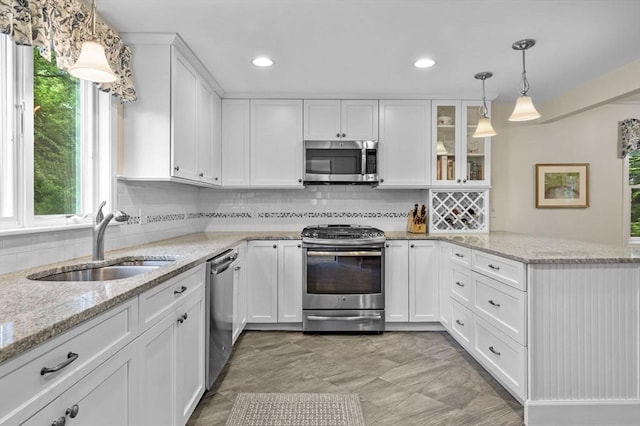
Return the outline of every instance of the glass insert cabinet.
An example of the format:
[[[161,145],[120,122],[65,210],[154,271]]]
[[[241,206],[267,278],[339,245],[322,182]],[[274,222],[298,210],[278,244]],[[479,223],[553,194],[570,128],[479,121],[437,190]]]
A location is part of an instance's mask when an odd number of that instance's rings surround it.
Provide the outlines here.
[[[478,101],[445,101],[433,100],[432,105],[432,138],[433,144],[432,181],[434,185],[453,186],[490,186],[490,138],[476,138],[472,137],[481,113],[482,103]]]

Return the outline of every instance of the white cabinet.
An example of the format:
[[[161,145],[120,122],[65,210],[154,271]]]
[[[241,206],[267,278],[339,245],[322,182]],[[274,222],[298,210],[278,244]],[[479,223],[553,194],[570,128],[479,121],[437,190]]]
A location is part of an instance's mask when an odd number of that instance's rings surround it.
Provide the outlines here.
[[[410,188],[414,187],[421,188],[427,187],[430,183],[431,179],[431,102],[424,100],[380,100],[380,136],[378,148],[378,158],[380,182],[379,188],[390,188],[399,187]]]
[[[235,250],[237,251],[238,257],[235,262],[231,265],[233,273],[233,298],[232,343],[234,344],[244,329],[247,321],[247,299],[246,258],[246,243],[244,242],[236,246]]]
[[[438,253],[435,241],[419,241],[409,241],[409,322],[437,322],[439,317],[438,280]]]
[[[297,187],[302,188],[303,177],[302,156],[303,145],[302,124],[302,100],[251,100],[251,142],[250,147],[251,169],[251,185],[258,187]]]
[[[408,241],[404,240],[388,240],[385,244],[385,318],[387,322],[409,322],[409,264]]]
[[[221,151],[222,162],[221,166],[222,184],[225,187],[248,187],[250,184],[250,133],[251,135],[250,118],[251,108],[249,99],[222,99],[222,123],[221,134],[222,144]]]
[[[57,426],[66,425],[70,426],[137,425],[135,416],[137,405],[134,377],[134,362],[135,354],[134,345],[128,345],[123,349],[73,386],[32,417],[22,424],[26,426],[47,425],[51,424]]]
[[[136,51],[133,60],[133,65],[138,101],[124,106],[123,121],[122,165],[119,178],[133,180],[170,180],[207,186],[220,184],[220,100],[214,89],[218,84],[178,36],[171,35],[129,34],[124,36]]]
[[[144,425],[184,425],[195,408],[204,391],[205,367],[204,286],[205,270],[203,264],[170,280],[140,295],[140,315],[143,328],[148,327],[147,331],[141,335],[138,342],[139,372],[139,424]]]
[[[451,185],[484,186],[490,185],[490,138],[473,138],[482,105],[481,101],[457,101],[432,101],[432,184],[437,185],[453,186]]]
[[[304,100],[304,140],[378,140],[378,100]]]
[[[438,255],[435,241],[401,240],[388,240],[385,244],[385,316],[387,322],[438,322]]]
[[[302,322],[302,251],[300,241],[291,240],[281,241],[266,240],[264,241],[249,241],[247,252],[248,274],[247,323],[269,323]]]

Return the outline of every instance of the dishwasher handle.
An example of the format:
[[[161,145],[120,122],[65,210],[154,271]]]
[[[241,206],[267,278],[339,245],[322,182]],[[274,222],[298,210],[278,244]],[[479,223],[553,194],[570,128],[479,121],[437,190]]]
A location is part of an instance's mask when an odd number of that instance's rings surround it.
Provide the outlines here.
[[[210,265],[210,274],[215,275],[219,274],[225,271],[238,257],[238,253],[233,250],[228,250],[221,255],[209,261]]]

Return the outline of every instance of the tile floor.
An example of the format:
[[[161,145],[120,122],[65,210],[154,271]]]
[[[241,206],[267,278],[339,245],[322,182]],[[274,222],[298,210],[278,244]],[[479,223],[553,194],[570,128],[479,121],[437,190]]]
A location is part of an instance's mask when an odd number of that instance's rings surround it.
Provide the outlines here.
[[[187,426],[224,425],[238,392],[286,392],[359,393],[366,425],[385,425],[518,426],[523,424],[523,407],[445,332],[386,332],[380,335],[306,335],[299,332],[282,332],[250,331],[244,333],[236,345],[228,366],[210,391],[204,395]]]

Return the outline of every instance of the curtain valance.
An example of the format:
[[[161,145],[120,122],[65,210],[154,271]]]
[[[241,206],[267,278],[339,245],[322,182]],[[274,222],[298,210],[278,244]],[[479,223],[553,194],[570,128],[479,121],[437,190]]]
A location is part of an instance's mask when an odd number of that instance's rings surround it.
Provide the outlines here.
[[[620,158],[624,158],[628,153],[633,151],[640,152],[640,119],[630,118],[619,122],[619,130],[618,134],[619,144],[619,154]]]
[[[51,61],[51,48],[55,51],[56,60],[58,68],[66,70],[75,63],[80,53],[82,42],[91,39],[90,8],[80,0],[0,0],[0,33],[6,34],[17,44],[37,47],[43,57]],[[118,32],[109,26],[97,16],[96,22],[95,36],[104,47],[107,59],[118,78],[114,83],[100,83],[99,89],[117,96],[123,103],[137,100],[131,72],[131,63],[132,53],[130,48],[124,44]]]

